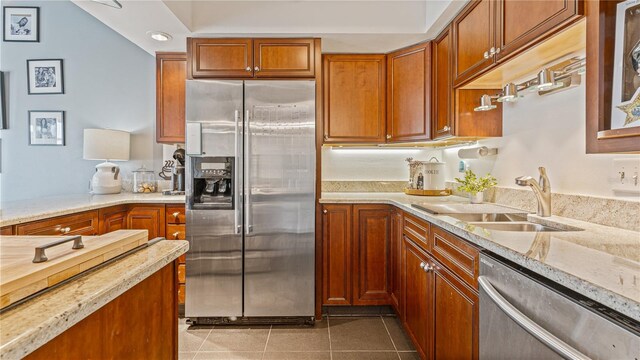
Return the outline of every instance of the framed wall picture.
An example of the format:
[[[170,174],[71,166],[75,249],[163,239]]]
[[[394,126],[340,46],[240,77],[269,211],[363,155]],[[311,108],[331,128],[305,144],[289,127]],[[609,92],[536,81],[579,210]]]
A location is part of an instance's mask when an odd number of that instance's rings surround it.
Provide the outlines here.
[[[44,145],[65,146],[64,111],[29,111],[29,145]]]
[[[27,60],[27,64],[28,94],[64,94],[63,59],[35,59],[33,60]]]
[[[640,0],[627,0],[617,4],[615,40],[615,48],[612,98],[611,129],[617,129],[640,126]]]
[[[39,7],[23,7],[5,6],[3,9],[3,18],[4,22],[3,31],[3,41],[24,42],[39,42]]]

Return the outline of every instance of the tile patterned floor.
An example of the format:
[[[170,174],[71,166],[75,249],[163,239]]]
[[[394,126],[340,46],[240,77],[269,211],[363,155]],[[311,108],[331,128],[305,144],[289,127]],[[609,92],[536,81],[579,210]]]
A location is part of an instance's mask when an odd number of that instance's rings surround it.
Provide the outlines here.
[[[419,360],[418,356],[410,341],[404,333],[397,318],[388,316],[372,316],[370,317],[330,317],[316,323],[315,327],[278,325],[268,326],[238,327],[232,326],[217,326],[210,328],[190,329],[181,319],[179,333],[179,360]]]

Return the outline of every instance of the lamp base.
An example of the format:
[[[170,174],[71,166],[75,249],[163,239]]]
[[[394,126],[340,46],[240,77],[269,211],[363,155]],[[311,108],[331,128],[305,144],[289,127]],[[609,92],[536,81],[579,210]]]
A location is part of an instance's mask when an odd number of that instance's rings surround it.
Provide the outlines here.
[[[116,164],[107,162],[96,165],[96,171],[91,180],[91,193],[100,195],[105,194],[117,194],[121,192],[122,188],[122,182],[119,175],[120,171],[118,166]]]

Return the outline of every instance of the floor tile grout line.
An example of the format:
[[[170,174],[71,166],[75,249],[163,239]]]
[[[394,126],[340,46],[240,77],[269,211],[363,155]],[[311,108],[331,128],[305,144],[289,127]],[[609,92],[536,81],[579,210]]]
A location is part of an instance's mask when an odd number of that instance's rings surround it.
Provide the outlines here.
[[[269,331],[267,337],[263,351],[261,359],[264,359],[266,355],[266,352],[268,344],[270,338],[271,332],[273,328],[273,325],[270,325]]]
[[[210,336],[213,329],[214,328],[210,328],[208,333],[207,335],[199,347],[195,352],[194,359],[197,354],[202,348],[204,345],[204,344],[208,338]]]
[[[327,313],[326,319],[327,323],[327,327],[329,342],[329,348],[330,360],[333,360],[333,353],[331,339],[331,334],[330,327],[329,316]]]
[[[380,318],[387,333],[391,341],[399,360],[401,360],[401,358],[394,340],[393,339],[387,326],[382,315],[381,314]]]

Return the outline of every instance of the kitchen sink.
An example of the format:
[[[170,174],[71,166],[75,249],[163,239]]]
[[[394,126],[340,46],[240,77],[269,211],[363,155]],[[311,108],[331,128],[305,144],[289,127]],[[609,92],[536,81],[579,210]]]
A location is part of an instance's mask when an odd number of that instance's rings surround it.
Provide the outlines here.
[[[474,223],[479,222],[513,222],[515,221],[520,222],[527,221],[527,213],[458,213],[456,214],[442,214],[461,221]]]
[[[481,222],[473,223],[475,222],[470,222],[470,224],[475,225],[482,228],[490,230],[500,231],[521,232],[546,232],[565,231],[569,231],[567,230],[557,228],[534,223],[528,222],[514,222],[510,223],[506,222],[499,223],[495,222],[491,223]]]

